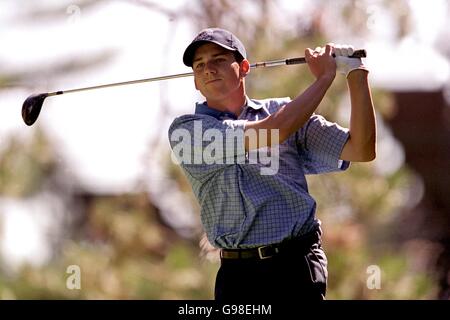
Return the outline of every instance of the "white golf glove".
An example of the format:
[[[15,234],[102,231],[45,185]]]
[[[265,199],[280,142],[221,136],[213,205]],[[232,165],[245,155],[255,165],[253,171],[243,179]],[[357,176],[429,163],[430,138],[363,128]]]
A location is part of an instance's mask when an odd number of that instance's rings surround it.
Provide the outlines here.
[[[335,45],[333,52],[335,56],[335,59],[337,67],[337,71],[344,75],[348,77],[349,73],[354,70],[360,69],[368,71],[360,58],[348,58],[353,54],[354,50],[353,46],[349,45]]]

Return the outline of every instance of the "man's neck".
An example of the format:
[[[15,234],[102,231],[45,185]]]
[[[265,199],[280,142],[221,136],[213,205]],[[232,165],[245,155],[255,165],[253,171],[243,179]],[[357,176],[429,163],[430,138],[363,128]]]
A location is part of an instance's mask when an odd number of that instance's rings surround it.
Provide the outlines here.
[[[208,107],[224,112],[229,112],[234,113],[238,118],[241,113],[246,103],[246,97],[245,93],[243,94],[242,94],[237,97],[231,97],[230,99],[220,100],[207,99],[207,103]]]

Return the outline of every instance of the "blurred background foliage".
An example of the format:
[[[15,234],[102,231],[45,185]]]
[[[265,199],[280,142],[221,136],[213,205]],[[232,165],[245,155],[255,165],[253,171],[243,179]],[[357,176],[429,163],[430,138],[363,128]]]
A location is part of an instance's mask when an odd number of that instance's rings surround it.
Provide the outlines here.
[[[48,137],[37,129],[27,142],[11,138],[0,153],[0,192],[2,197],[29,200],[44,191],[64,201],[66,209],[54,216],[58,223],[58,229],[47,237],[53,239],[51,259],[42,266],[24,265],[12,272],[0,259],[0,299],[212,299],[216,271],[219,266],[216,252],[205,243],[200,226],[189,236],[184,235],[164,220],[153,198],[142,192],[118,195],[93,194],[67,183],[71,178]],[[408,203],[417,196],[413,187],[417,182],[417,174],[405,164],[393,172],[381,172],[373,163],[353,164],[346,173],[307,177],[310,189],[318,204],[318,217],[322,220],[324,232],[324,246],[329,259],[329,280],[328,299],[436,299],[445,288],[440,284],[435,262],[442,249],[439,245],[419,237],[403,241],[396,236],[398,228],[409,228],[396,223],[404,210],[408,210]],[[273,20],[270,9],[277,1],[241,1],[239,6],[232,0],[198,0],[184,10],[174,12],[164,9],[155,1],[130,1],[146,10],[155,10],[172,17],[189,20],[197,30],[210,26],[220,26],[233,30],[246,45],[251,61],[267,60],[302,55],[305,47],[313,47],[327,42],[326,31],[320,21],[320,13],[327,9],[328,1],[318,1],[317,16],[309,20],[309,24],[299,27],[297,34],[285,33],[278,26],[282,22]],[[275,96],[295,96],[308,86],[313,78],[303,71],[299,77],[298,68],[275,68],[259,73],[251,73],[247,81],[248,95],[255,98]],[[182,171],[171,161],[165,131],[162,140],[156,139],[149,147],[160,159],[161,169],[190,199],[188,205],[199,211]],[[341,113],[348,101],[345,81],[338,77],[317,112],[346,126],[347,117]],[[373,96],[380,124],[385,117],[389,117],[396,102],[392,93],[374,89]],[[346,1],[340,13],[351,29],[360,30],[361,21],[356,11],[362,9],[352,1]],[[70,274],[65,271],[69,265],[78,265],[81,270],[81,290],[68,290],[65,284]],[[406,29],[408,19],[404,1],[384,2]],[[367,285],[368,269],[373,264],[381,269],[381,288],[370,290]],[[72,1],[84,10],[108,1]],[[28,75],[1,75],[0,87],[8,88],[8,80]],[[255,13],[247,16],[240,6],[250,6]],[[51,16],[52,8],[46,13]]]

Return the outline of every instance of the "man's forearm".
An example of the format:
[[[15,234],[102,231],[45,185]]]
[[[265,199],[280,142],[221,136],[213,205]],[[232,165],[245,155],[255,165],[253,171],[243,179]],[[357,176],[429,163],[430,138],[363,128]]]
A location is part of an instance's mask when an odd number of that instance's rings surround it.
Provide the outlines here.
[[[270,146],[281,143],[305,124],[317,108],[334,79],[334,76],[330,76],[324,76],[318,79],[302,93],[275,113],[259,121],[255,121],[247,122],[245,129],[246,130],[252,129],[257,131],[261,129],[265,129],[270,130],[275,129],[279,129],[279,137],[278,141],[270,141],[270,134],[268,135],[268,139],[260,139],[259,134],[258,135],[258,148],[268,145]],[[246,150],[252,149],[246,138]],[[256,143],[252,145],[256,147]]]
[[[358,161],[372,161],[376,156],[376,129],[375,114],[370,90],[368,82],[368,75],[367,71],[359,70],[355,70],[348,75],[348,85],[350,93],[351,105],[350,132],[350,137],[341,155],[341,160]]]

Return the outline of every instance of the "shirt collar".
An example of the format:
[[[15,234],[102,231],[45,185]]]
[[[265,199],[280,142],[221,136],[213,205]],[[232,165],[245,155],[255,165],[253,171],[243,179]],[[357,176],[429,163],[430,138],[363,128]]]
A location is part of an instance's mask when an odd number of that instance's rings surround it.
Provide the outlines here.
[[[196,114],[202,114],[211,116],[219,120],[220,120],[225,117],[228,118],[234,119],[236,120],[237,118],[235,114],[231,112],[225,111],[221,111],[212,108],[207,105],[206,101],[205,101],[201,103],[196,103],[195,115]],[[247,97],[246,98],[246,103],[244,107],[249,107],[255,110],[261,109],[262,105],[255,102]]]

